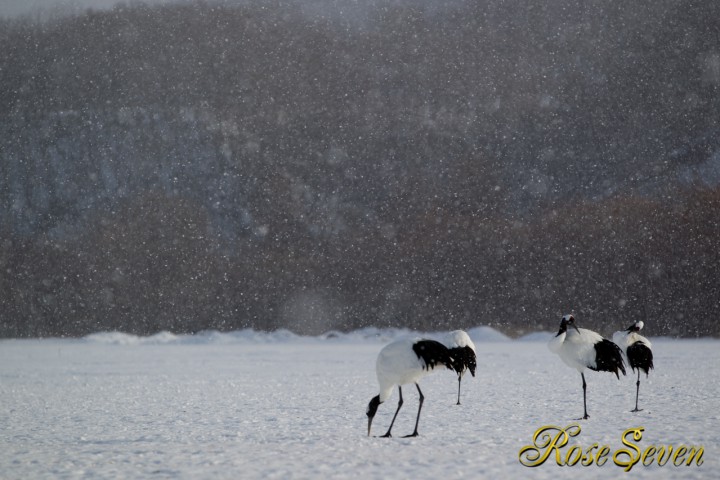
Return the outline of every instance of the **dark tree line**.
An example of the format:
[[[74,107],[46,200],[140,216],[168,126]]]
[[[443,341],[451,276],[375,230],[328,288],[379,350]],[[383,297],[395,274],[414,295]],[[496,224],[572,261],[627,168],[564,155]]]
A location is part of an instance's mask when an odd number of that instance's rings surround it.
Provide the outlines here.
[[[40,22],[25,19],[0,21],[0,337],[80,335],[99,330],[196,332],[204,329],[289,328],[306,334],[365,326],[406,326],[425,330],[488,324],[512,334],[555,327],[560,315],[572,311],[594,328],[611,330],[637,318],[645,319],[651,334],[718,335],[720,307],[720,42],[717,25],[720,7],[716,2],[527,2],[456,2],[444,9],[398,4],[377,7],[363,25],[312,17],[289,5],[225,7],[209,3],[151,7],[135,5]]]

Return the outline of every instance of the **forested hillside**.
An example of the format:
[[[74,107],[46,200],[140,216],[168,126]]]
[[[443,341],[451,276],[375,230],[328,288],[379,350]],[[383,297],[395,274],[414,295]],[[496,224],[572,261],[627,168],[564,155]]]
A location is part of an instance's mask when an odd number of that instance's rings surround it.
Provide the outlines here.
[[[206,329],[289,328],[302,334],[369,326],[403,326],[427,330],[488,324],[511,334],[556,327],[562,313],[574,312],[582,325],[607,333],[640,318],[646,322],[648,335],[720,335],[720,3],[714,2],[494,1],[452,2],[445,7],[378,1],[363,22],[310,14],[291,4],[221,6],[211,3],[150,6],[135,4],[44,21],[7,19],[0,22],[0,337],[79,335],[107,329],[143,334],[164,330],[182,333]]]

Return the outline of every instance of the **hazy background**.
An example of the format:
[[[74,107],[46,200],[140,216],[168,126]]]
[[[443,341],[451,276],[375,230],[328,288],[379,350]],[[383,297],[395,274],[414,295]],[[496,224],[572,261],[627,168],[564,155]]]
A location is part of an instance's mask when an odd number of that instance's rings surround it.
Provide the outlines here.
[[[113,5],[121,3],[128,4],[134,2],[122,2],[118,0],[3,0],[0,4],[0,16],[10,18],[22,16],[30,16],[35,18],[53,15],[65,15],[76,14],[90,8],[98,10],[111,8]],[[170,2],[173,0],[152,0],[142,3],[155,5]]]
[[[369,2],[289,2],[273,1],[151,5],[129,3],[98,10],[81,8],[17,16],[17,3],[4,4],[0,24],[0,337],[79,335],[102,330],[139,332],[288,328],[303,334],[370,326],[405,326],[424,330],[490,325],[512,335],[538,329],[555,329],[562,313],[574,312],[581,325],[607,333],[643,318],[651,335],[719,335],[720,292],[720,4],[712,0],[611,3],[603,1],[377,1]]]

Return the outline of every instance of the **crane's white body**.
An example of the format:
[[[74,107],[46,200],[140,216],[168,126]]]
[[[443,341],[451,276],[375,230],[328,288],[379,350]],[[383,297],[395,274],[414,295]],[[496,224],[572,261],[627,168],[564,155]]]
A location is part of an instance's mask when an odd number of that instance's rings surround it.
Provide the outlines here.
[[[470,337],[465,331],[461,330],[456,330],[448,333],[445,344],[450,348],[455,347],[462,347],[469,346],[473,351],[477,351],[476,350],[475,346]]]
[[[602,341],[604,337],[593,331],[581,328],[575,329],[568,328],[566,332],[561,333],[551,339],[548,345],[550,350],[558,355],[565,364],[581,373],[587,368],[596,369],[596,355],[595,344]]]
[[[376,370],[380,391],[379,395],[381,403],[387,400],[391,395],[394,387],[415,383],[434,370],[432,366],[426,366],[413,350],[413,345],[421,338],[401,338],[383,347],[378,355],[376,363]]]

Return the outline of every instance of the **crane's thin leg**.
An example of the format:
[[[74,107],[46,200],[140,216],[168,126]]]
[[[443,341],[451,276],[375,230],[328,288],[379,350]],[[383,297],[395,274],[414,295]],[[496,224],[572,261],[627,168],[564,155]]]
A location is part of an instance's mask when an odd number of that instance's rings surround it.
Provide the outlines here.
[[[631,411],[634,412],[638,412],[643,410],[638,408],[639,389],[640,383],[640,370],[638,367],[638,377],[636,385],[636,404],[635,409]]]
[[[589,417],[588,412],[587,414],[586,397],[586,383],[584,375],[584,373],[581,373],[581,375],[583,383],[582,388],[583,386],[583,394],[584,410],[584,414],[583,419],[588,419]]]
[[[457,405],[461,405],[460,400],[460,395],[461,381],[461,377],[462,376],[458,375],[458,394]]]
[[[391,437],[391,430],[393,426],[394,422],[403,403],[402,391],[400,386],[398,386],[399,394],[399,399],[398,406],[387,432],[383,435],[382,434],[381,438],[386,438]]]
[[[416,421],[415,428],[413,433],[404,437],[405,438],[410,437],[414,437],[418,436],[418,427],[420,415],[421,410],[424,399],[424,396],[419,386],[416,382],[415,386],[416,385],[419,395],[419,404],[417,416]]]

